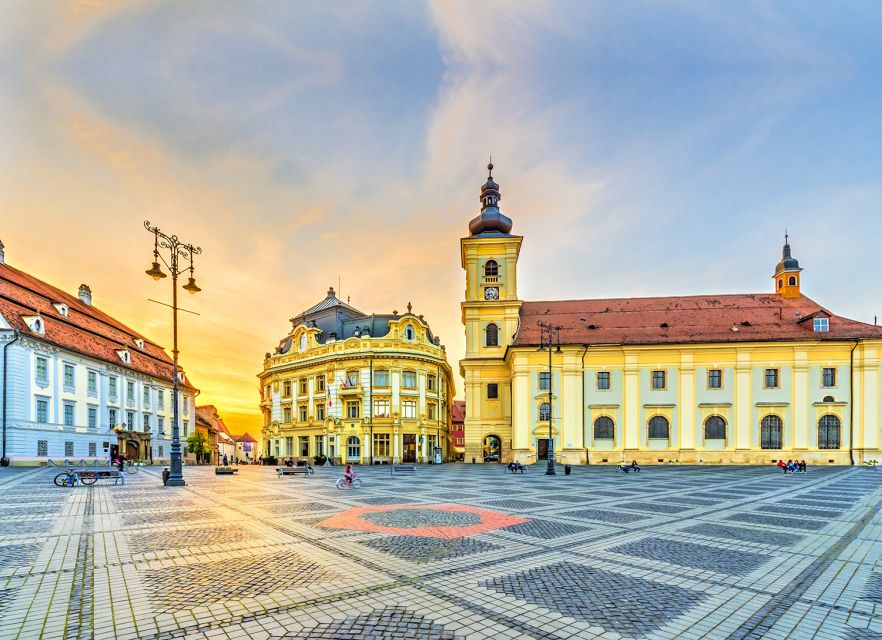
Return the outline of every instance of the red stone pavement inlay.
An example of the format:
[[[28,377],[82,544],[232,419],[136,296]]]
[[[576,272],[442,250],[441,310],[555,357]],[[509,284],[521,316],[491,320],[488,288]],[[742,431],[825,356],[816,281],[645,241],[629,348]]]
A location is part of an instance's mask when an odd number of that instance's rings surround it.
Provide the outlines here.
[[[318,527],[412,536],[451,539],[468,536],[522,523],[529,522],[528,518],[516,516],[470,506],[453,504],[431,504],[429,505],[393,505],[354,507],[331,517],[318,523]],[[460,526],[433,526],[406,528],[381,525],[363,518],[364,514],[415,509],[474,513],[480,517],[480,523]]]

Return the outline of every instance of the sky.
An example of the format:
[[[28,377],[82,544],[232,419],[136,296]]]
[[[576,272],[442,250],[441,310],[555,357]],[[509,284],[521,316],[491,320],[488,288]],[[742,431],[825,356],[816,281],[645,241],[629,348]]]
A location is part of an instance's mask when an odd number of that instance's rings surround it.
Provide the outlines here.
[[[504,210],[524,239],[519,266],[519,295],[529,300],[770,291],[786,228],[803,270],[802,291],[838,314],[872,323],[882,312],[878,251],[882,220],[882,7],[876,2],[768,1],[486,1],[280,2],[117,0],[4,0],[0,5],[0,229],[8,263],[74,294],[81,281],[90,284],[96,305],[171,350],[171,312],[147,299],[170,301],[170,285],[147,278],[153,244],[143,220],[203,248],[194,265],[201,294],[183,298],[180,331],[181,362],[201,392],[198,404],[216,404],[233,432],[260,433],[257,381],[263,358],[291,328],[288,319],[320,300],[340,279],[342,297],[364,312],[386,313],[412,302],[440,337],[455,371],[465,349],[459,304],[465,290],[458,243],[479,208],[478,195],[491,153]]]

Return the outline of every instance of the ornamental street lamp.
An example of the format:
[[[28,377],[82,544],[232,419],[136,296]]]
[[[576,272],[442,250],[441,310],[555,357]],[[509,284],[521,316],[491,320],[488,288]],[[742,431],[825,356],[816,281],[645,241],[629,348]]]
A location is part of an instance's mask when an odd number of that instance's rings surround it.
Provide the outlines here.
[[[194,275],[193,256],[201,253],[201,248],[181,242],[174,234],[170,236],[163,233],[156,227],[151,226],[149,221],[144,221],[144,227],[155,236],[154,259],[151,268],[144,272],[158,282],[167,276],[160,267],[160,260],[171,273],[173,288],[172,308],[173,314],[173,413],[170,474],[165,486],[185,486],[182,471],[182,462],[179,426],[179,405],[178,401],[179,385],[178,361],[179,355],[178,345],[177,300],[177,277],[189,270],[188,283],[182,287],[192,295],[202,290],[195,283]],[[159,252],[160,248],[169,250],[170,259],[167,261]],[[179,267],[179,259],[189,260],[189,266]]]
[[[553,428],[553,409],[552,382],[553,378],[552,361],[552,353],[561,353],[560,344],[560,332],[561,326],[539,321],[538,324],[540,328],[540,350],[544,350],[547,346],[549,356],[548,369],[548,401],[549,411],[548,415],[549,423],[549,443],[547,459],[547,469],[545,475],[556,475],[555,466],[555,462]]]

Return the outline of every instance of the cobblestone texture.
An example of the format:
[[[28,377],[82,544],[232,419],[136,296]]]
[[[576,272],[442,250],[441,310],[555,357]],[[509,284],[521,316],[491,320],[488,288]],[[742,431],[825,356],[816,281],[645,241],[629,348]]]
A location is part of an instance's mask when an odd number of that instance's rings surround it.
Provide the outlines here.
[[[441,539],[437,538],[402,536],[391,536],[363,542],[365,546],[381,551],[412,562],[425,563],[454,558],[499,549],[497,545],[468,538]]]
[[[728,550],[699,544],[676,541],[653,537],[648,537],[630,543],[609,548],[609,552],[628,555],[660,562],[666,562],[688,567],[733,575],[741,575],[752,572],[771,559],[769,556],[755,553]]]
[[[445,630],[443,626],[434,623],[423,615],[398,607],[389,607],[384,609],[338,622],[318,625],[312,629],[296,634],[285,635],[284,640],[361,640],[365,639],[388,640],[457,640],[458,636]]]
[[[705,594],[678,587],[663,585],[635,577],[630,577],[568,562],[563,562],[484,581],[481,585],[529,603],[542,606],[615,632],[640,637],[660,628],[667,621],[678,616],[703,599]]]
[[[145,468],[118,486],[59,488],[51,484],[57,469],[0,468],[0,639],[172,639],[226,640],[300,638],[615,639],[619,637],[697,640],[729,638],[872,638],[882,632],[882,518],[882,475],[870,469],[818,467],[797,476],[784,476],[769,467],[647,467],[639,474],[623,474],[610,467],[575,467],[571,476],[546,477],[541,471],[512,476],[497,465],[418,466],[416,477],[391,478],[381,469],[360,469],[364,484],[359,490],[337,491],[333,484],[342,470],[319,468],[309,482],[278,481],[272,468],[241,467],[237,476],[217,480],[211,467],[185,469],[186,488],[162,488],[159,468]]]

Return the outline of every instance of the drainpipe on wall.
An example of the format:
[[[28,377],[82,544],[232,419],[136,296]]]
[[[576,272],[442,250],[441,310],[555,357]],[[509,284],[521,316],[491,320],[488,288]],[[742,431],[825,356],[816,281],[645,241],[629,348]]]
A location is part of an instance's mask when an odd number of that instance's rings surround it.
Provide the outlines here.
[[[854,352],[861,340],[857,339],[854,346],[851,350],[850,355],[850,367],[849,371],[850,387],[850,395],[849,410],[850,414],[849,421],[849,451],[850,463],[853,467],[855,463],[854,458],[853,436],[854,432],[854,372],[853,368],[854,364]]]
[[[369,401],[368,414],[370,429],[370,440],[369,444],[370,448],[370,463],[372,467],[374,463],[373,456],[373,426],[372,422],[373,414],[372,399],[373,377],[373,359],[370,357],[369,364],[370,369],[369,376]]]
[[[581,417],[583,436],[583,443],[584,445],[585,429],[584,431],[585,423],[585,396],[584,391],[585,387],[584,368],[584,361],[588,348],[589,344],[583,344],[584,349],[581,361],[581,383],[583,391],[583,401],[581,409]],[[590,458],[586,447],[586,465],[590,464]]]
[[[10,462],[6,452],[7,436],[7,348],[18,340],[20,335],[18,330],[13,330],[13,340],[5,342],[3,350],[3,379],[2,402],[2,457],[0,457],[0,466],[7,467]]]

